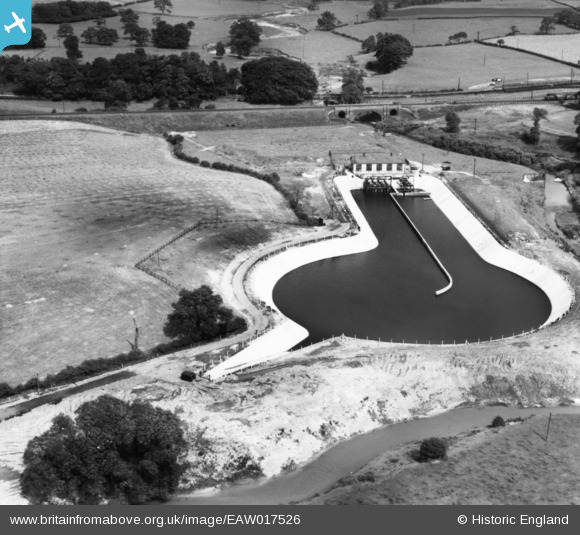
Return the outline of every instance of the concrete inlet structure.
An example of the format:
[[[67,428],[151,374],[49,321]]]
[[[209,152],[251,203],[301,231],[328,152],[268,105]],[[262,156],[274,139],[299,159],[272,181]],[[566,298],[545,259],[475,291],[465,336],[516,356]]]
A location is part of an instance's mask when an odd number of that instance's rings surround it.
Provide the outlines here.
[[[428,192],[435,203],[484,261],[525,278],[545,292],[551,302],[551,313],[540,329],[558,320],[567,313],[574,301],[574,292],[564,279],[551,269],[501,246],[484,226],[440,180],[432,176],[423,174],[415,177],[415,185]],[[369,251],[378,246],[378,241],[351,194],[351,190],[362,189],[364,181],[347,171],[345,176],[335,177],[335,183],[345,202],[361,229],[356,235],[290,248],[256,265],[251,272],[250,283],[257,297],[279,312],[273,300],[273,289],[280,278],[301,266],[328,258]],[[208,372],[210,379],[215,380],[248,367],[273,359],[283,354],[307,337],[307,330],[286,317],[281,324],[257,339],[246,348]]]

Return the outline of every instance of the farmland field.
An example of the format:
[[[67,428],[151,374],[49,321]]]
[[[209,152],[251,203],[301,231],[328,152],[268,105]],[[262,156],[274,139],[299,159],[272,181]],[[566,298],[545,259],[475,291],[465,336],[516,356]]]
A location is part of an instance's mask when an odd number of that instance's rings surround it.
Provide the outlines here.
[[[493,77],[502,77],[506,82],[525,81],[528,73],[536,79],[549,78],[570,79],[570,67],[552,61],[516,51],[479,45],[475,43],[445,47],[421,48],[414,50],[413,56],[409,59],[406,66],[390,74],[372,76],[365,79],[364,85],[380,91],[384,80],[385,91],[408,91],[426,89],[449,89],[456,88],[460,79],[462,88],[490,82]],[[362,55],[357,58],[363,67],[371,55]]]
[[[3,341],[0,369],[4,380],[14,384],[37,373],[42,376],[89,358],[106,357],[129,349],[126,339],[132,337],[132,318],[139,323],[143,348],[163,341],[162,326],[176,295],[175,291],[134,268],[134,263],[166,240],[205,216],[216,217],[216,212],[239,218],[272,217],[273,208],[279,221],[296,221],[281,196],[268,184],[246,176],[220,172],[180,162],[172,157],[164,140],[150,136],[127,134],[77,123],[31,122],[0,123],[0,182],[3,195],[0,201],[0,273],[0,337]],[[190,279],[187,283],[194,287],[208,281]]]
[[[510,25],[516,25],[521,34],[525,34],[537,32],[540,26],[541,18],[535,17],[486,17],[484,18],[462,19],[455,19],[379,21],[361,25],[355,25],[339,29],[340,32],[360,39],[364,39],[379,32],[386,32],[400,34],[407,38],[413,46],[421,46],[447,43],[449,36],[462,31],[466,33],[469,41],[477,38],[484,39],[506,35],[510,30]],[[570,33],[571,29],[557,24],[556,31],[562,33]]]
[[[580,59],[580,33],[575,34],[563,35],[528,35],[504,37],[505,45],[538,53],[568,62],[577,63]],[[496,43],[496,40],[491,41]]]

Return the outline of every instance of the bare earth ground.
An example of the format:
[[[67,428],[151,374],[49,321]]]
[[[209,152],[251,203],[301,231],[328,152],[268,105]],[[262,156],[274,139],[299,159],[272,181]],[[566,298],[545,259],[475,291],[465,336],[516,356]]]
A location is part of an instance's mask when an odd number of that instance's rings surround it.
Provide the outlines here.
[[[42,376],[89,358],[106,357],[129,349],[126,339],[131,336],[133,317],[139,322],[144,348],[163,341],[162,327],[176,292],[132,266],[146,254],[203,217],[214,218],[217,210],[231,218],[272,218],[272,208],[279,222],[294,222],[295,218],[280,195],[268,184],[246,176],[205,169],[176,160],[163,139],[144,135],[135,135],[74,123],[26,122],[4,122],[0,127],[0,159],[2,192],[0,219],[1,237],[0,334],[2,345],[0,364],[3,380],[16,383],[37,373]],[[208,281],[207,276],[182,281],[192,288]]]
[[[554,415],[551,420],[548,441],[545,440],[548,416],[537,416],[496,429],[482,428],[449,439],[448,460],[434,463],[418,463],[411,458],[413,450],[418,450],[420,443],[408,444],[398,450],[388,451],[357,472],[339,481],[333,489],[307,502],[311,504],[355,505],[415,504],[432,505],[467,504],[489,505],[524,504],[540,505],[557,504],[564,505],[580,503],[577,481],[580,476],[580,466],[578,462],[578,441],[580,437],[580,417],[571,415]]]
[[[183,481],[183,489],[217,485],[239,476],[257,475],[244,470],[244,456],[253,460],[264,475],[271,476],[304,463],[322,449],[338,441],[387,423],[437,413],[466,402],[558,405],[580,397],[580,332],[578,314],[576,309],[559,323],[526,337],[489,344],[450,346],[414,346],[336,339],[287,356],[264,367],[264,373],[248,374],[237,382],[208,383],[204,380],[185,385],[178,377],[183,368],[200,366],[208,357],[190,350],[131,367],[135,377],[63,400],[58,406],[46,405],[23,416],[0,423],[0,466],[22,470],[22,453],[29,439],[47,429],[52,418],[61,411],[70,414],[83,402],[106,392],[128,399],[145,399],[176,412],[186,421],[193,465]],[[329,150],[362,151],[380,148],[400,152],[416,163],[424,153],[425,164],[434,167],[445,159],[452,161],[454,172],[463,172],[466,193],[478,191],[469,187],[473,158],[441,151],[401,137],[376,135],[368,126],[304,128],[293,146],[287,148],[289,129],[267,130],[268,142],[259,143],[260,137],[251,140],[259,149],[252,157],[247,136],[264,136],[260,131],[246,132],[236,140],[223,131],[215,134],[230,153],[251,162],[253,157],[282,169],[295,150],[309,166],[317,157],[325,158]],[[541,196],[533,183],[522,188],[523,167],[479,159],[477,181],[489,180],[490,195],[474,195],[480,210],[506,214],[502,221],[514,247],[541,262],[568,273],[573,286],[580,287],[580,266],[571,254],[563,252],[550,237],[551,232],[541,214]],[[143,143],[149,153],[158,154],[157,141],[143,136]],[[18,501],[17,492],[12,484],[12,499]],[[217,146],[208,136],[200,141]],[[223,353],[216,352],[208,356],[219,359]],[[221,283],[226,286],[230,271]],[[170,165],[165,158],[163,169]]]

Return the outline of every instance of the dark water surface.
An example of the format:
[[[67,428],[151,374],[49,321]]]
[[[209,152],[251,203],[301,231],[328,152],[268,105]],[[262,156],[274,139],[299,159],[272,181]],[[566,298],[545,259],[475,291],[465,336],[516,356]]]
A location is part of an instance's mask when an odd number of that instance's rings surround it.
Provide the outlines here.
[[[399,201],[451,275],[454,283],[450,291],[437,297],[435,291],[446,286],[447,280],[391,200],[385,194],[353,191],[353,195],[379,241],[379,246],[372,251],[312,263],[290,272],[276,284],[273,294],[275,303],[285,315],[307,328],[310,334],[303,345],[339,334],[386,341],[430,343],[447,343],[495,339],[540,326],[550,314],[551,304],[543,291],[523,278],[484,262],[432,201],[414,198]]]

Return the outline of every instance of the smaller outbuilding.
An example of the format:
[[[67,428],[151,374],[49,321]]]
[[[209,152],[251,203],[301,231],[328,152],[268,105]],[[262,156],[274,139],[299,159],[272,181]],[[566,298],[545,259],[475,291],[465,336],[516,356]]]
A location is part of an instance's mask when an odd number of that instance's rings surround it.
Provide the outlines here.
[[[181,373],[180,379],[185,381],[192,382],[197,378],[197,374],[192,371],[186,370]]]

